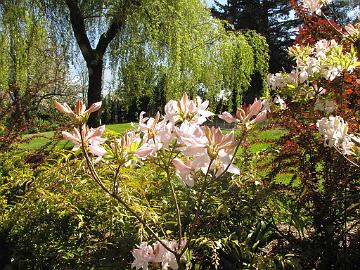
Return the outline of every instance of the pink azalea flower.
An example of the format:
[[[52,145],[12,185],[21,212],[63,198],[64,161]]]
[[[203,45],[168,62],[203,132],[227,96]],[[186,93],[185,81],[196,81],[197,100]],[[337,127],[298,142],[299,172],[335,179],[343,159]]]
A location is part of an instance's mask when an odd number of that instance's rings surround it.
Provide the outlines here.
[[[85,148],[88,148],[92,154],[99,157],[100,158],[106,154],[107,154],[107,152],[101,145],[102,143],[106,141],[106,139],[105,138],[101,138],[101,136],[105,130],[105,126],[104,125],[95,129],[91,128],[90,130],[87,126],[83,126],[81,136],[79,131],[76,127],[73,132],[74,133],[70,133],[65,131],[62,132],[64,138],[74,143],[75,144],[72,150],[76,150],[80,148],[81,146],[81,137],[83,138]]]
[[[238,122],[248,125],[246,126],[250,125],[264,121],[266,118],[266,113],[269,109],[268,106],[264,106],[263,107],[263,102],[260,100],[255,99],[255,100],[252,105],[244,109],[240,108],[239,107],[236,113],[236,117],[234,117],[229,113],[227,112],[223,112],[222,115],[219,115],[219,118],[224,120],[228,123]],[[266,101],[265,104],[266,105]]]
[[[149,264],[150,263],[154,265],[161,263],[161,269],[164,270],[172,269],[173,270],[178,270],[178,265],[176,260],[175,255],[165,248],[160,242],[156,242],[152,247],[145,242],[140,244],[140,246],[132,251],[132,255],[133,255],[135,259],[132,264],[130,268],[136,268],[136,270],[142,269],[144,270],[148,270]],[[176,241],[172,241],[162,240],[162,244],[163,243],[171,250],[175,251],[179,250],[179,245]],[[186,243],[185,239],[182,243],[182,248]],[[185,260],[185,255],[183,255],[181,259]]]
[[[312,13],[317,13],[315,14],[320,15],[322,6],[332,1],[330,0],[303,0],[303,4],[305,8],[309,10]]]
[[[347,24],[344,28],[345,31],[344,35],[347,36],[354,36],[356,39],[356,37],[360,37],[360,23],[352,24],[351,23]]]
[[[210,170],[214,172],[218,176],[225,170],[230,163],[236,144],[233,133],[223,135],[220,129],[212,127],[212,129],[206,126],[202,128],[198,128],[203,132],[196,136],[181,137],[181,141],[185,144],[181,147],[182,152],[187,156],[192,157],[192,161],[191,165],[178,161],[174,164],[177,170],[177,175],[186,183],[192,180],[191,177],[191,173],[201,170],[205,175],[211,163]],[[237,172],[236,167],[232,165],[228,168],[230,173]]]
[[[102,102],[98,102],[94,103],[86,110],[86,108],[82,100],[77,100],[74,110],[74,111],[70,108],[68,104],[66,103],[61,104],[55,100],[53,100],[53,102],[56,108],[59,112],[64,113],[75,119],[79,121],[83,121],[89,114],[98,110],[101,108]]]
[[[140,246],[132,251],[132,255],[133,255],[135,259],[131,265],[131,268],[136,268],[136,270],[142,269],[144,270],[148,270],[148,266],[149,262],[152,262],[154,258],[154,252],[152,247],[145,242],[144,242],[140,244]]]
[[[144,139],[149,147],[153,148],[154,152],[155,152],[164,147],[166,150],[171,142],[172,143],[176,138],[176,134],[174,132],[174,123],[168,122],[164,120],[160,121],[160,113],[157,113],[156,118],[152,118],[142,117],[146,112],[141,112],[139,119],[139,128],[144,134]]]
[[[200,97],[196,97],[196,100],[190,100],[187,94],[185,92],[181,99],[177,101],[171,100],[166,104],[165,109],[165,121],[169,121],[175,123],[179,121],[183,122],[188,121],[192,123],[201,124],[203,123],[208,119],[206,118],[215,115],[211,112],[206,110],[209,104],[208,100],[203,103]]]
[[[181,178],[184,184],[189,186],[192,187],[194,186],[194,181],[191,174],[192,170],[191,166],[191,162],[187,165],[181,160],[177,158],[176,157],[173,161],[173,164],[176,169],[176,175]]]
[[[125,166],[136,163],[137,159],[145,159],[154,153],[154,149],[151,147],[149,147],[147,143],[142,144],[142,140],[139,135],[134,132],[130,131],[123,135],[120,139],[115,140],[115,142],[110,144],[113,152],[113,153],[117,158],[119,160],[125,164]]]

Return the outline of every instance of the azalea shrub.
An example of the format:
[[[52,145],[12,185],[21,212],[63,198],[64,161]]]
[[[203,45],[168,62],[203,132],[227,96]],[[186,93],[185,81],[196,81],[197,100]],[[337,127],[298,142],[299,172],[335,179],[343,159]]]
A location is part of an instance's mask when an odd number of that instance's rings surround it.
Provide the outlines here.
[[[102,135],[106,127],[102,126],[95,129],[89,129],[85,124],[89,114],[99,109],[102,103],[93,103],[87,111],[82,101],[78,101],[73,111],[66,103],[62,104],[54,101],[56,108],[61,112],[69,116],[76,126],[72,133],[64,131],[63,136],[74,143],[74,151],[81,150],[93,179],[105,193],[112,197],[136,218],[144,228],[147,234],[156,241],[151,245],[144,241],[132,251],[134,258],[132,265],[135,269],[147,268],[149,264],[154,265],[161,264],[162,269],[181,269],[191,264],[191,253],[189,248],[200,224],[205,198],[209,195],[207,190],[218,184],[222,177],[227,173],[238,175],[240,171],[233,163],[236,152],[244,141],[247,135],[256,124],[265,120],[268,103],[256,99],[251,106],[243,109],[239,108],[234,116],[227,112],[222,113],[219,117],[229,123],[233,123],[235,129],[239,131],[235,136],[234,130],[224,135],[220,128],[210,127],[202,124],[214,114],[207,110],[208,102],[204,102],[198,97],[192,101],[185,93],[179,101],[171,100],[165,106],[165,116],[158,114],[153,118],[144,117],[145,111],[140,114],[138,132],[129,131],[120,138],[116,138],[109,142]],[[141,167],[145,163],[152,163],[156,171],[161,171],[157,180],[158,184],[165,187],[171,202],[176,219],[170,220],[163,215],[168,215],[170,211],[160,215],[146,206],[142,212],[135,211],[134,202],[129,202],[120,192],[131,188],[121,177],[129,172]],[[114,175],[110,180],[110,184],[105,183],[103,176],[99,174],[96,168],[97,163],[105,162],[107,166],[114,168]],[[157,207],[163,203],[152,197],[151,207]],[[190,219],[182,213],[188,208]],[[149,196],[145,190],[140,190],[145,198]],[[163,228],[167,223],[176,225]],[[174,232],[168,236],[167,231]],[[161,223],[156,221],[160,219]]]
[[[278,222],[272,223],[278,227],[279,237],[288,240],[287,247],[299,253],[299,258],[304,268],[339,269],[355,269],[359,262],[359,238],[358,221],[359,213],[358,196],[360,155],[359,118],[359,104],[353,99],[359,96],[359,49],[357,45],[359,41],[359,23],[351,24],[341,27],[330,21],[321,11],[322,6],[330,1],[302,1],[297,7],[300,17],[305,18],[305,25],[300,32],[295,44],[289,50],[289,54],[294,58],[295,66],[291,73],[269,74],[269,85],[273,91],[282,97],[287,107],[281,114],[273,114],[273,119],[287,130],[287,134],[279,141],[279,145],[271,154],[275,157],[270,164],[272,168],[267,177],[267,181],[272,181],[274,186],[286,191],[290,216],[289,230],[285,234]],[[276,183],[276,177],[286,172],[291,180],[286,183]],[[327,29],[333,34],[316,32],[317,26],[316,21],[322,21],[322,30]]]

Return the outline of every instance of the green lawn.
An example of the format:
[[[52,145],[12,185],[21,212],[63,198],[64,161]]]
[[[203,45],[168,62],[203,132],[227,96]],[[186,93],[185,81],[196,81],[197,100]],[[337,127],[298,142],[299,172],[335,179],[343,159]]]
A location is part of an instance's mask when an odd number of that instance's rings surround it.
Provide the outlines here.
[[[23,135],[24,142],[21,144],[21,148],[24,149],[33,150],[38,149],[44,146],[52,141],[54,136],[54,132],[50,131],[51,132],[46,132],[33,134],[29,134]],[[262,140],[268,140],[277,139],[283,135],[286,131],[279,129],[275,129],[273,130],[261,131],[258,136]],[[121,134],[128,130],[132,129],[137,126],[130,123],[123,123],[121,124],[112,124],[106,125],[107,129]],[[271,146],[271,143],[265,142],[253,142],[250,149],[253,153],[264,150]],[[65,140],[61,140],[56,142],[56,146],[60,148],[70,147],[72,144]]]
[[[21,144],[20,148],[27,150],[35,150],[45,146],[47,144],[51,143],[54,139],[54,134],[53,130],[48,132],[39,133],[33,134],[27,134],[23,135],[23,140],[24,140]],[[124,133],[126,130],[133,129],[133,127],[131,123],[125,123],[121,124],[114,124],[106,125],[106,128],[112,131],[114,131],[120,134]],[[56,147],[61,148],[67,148],[72,146],[73,144],[72,143],[67,141],[68,140],[61,140],[56,142]]]

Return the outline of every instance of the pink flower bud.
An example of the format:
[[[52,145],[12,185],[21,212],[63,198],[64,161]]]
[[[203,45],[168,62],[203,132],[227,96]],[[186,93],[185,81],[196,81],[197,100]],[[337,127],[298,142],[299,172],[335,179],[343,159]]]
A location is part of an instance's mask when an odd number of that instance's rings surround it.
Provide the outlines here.
[[[86,108],[82,100],[77,100],[75,107],[75,111],[76,115],[80,116],[84,113]]]
[[[245,120],[250,120],[251,118],[252,117],[258,114],[260,111],[262,107],[262,101],[260,100],[255,99],[254,103],[251,105],[249,110],[248,115],[247,115]]]
[[[236,121],[236,120],[230,113],[225,111],[226,112],[224,112],[220,115],[219,116],[220,119],[222,119],[228,123],[232,123]]]
[[[258,123],[260,123],[266,120],[266,111],[263,111],[259,113],[253,121],[251,121],[253,124]]]
[[[93,103],[85,112],[86,113],[91,113],[97,111],[101,108],[102,104],[101,100],[100,102]]]
[[[55,100],[53,100],[53,102],[55,106],[55,107],[59,112],[67,114],[74,114],[74,113],[70,107],[69,107],[67,103],[63,103],[63,104],[60,103]]]

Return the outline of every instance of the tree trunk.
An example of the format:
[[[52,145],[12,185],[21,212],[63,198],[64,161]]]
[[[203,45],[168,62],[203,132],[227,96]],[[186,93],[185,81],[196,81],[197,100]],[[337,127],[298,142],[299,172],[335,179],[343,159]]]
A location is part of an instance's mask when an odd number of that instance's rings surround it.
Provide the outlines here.
[[[88,88],[88,106],[89,106],[94,103],[97,102],[101,101],[102,79],[103,69],[103,60],[99,60],[91,63],[87,63],[89,83]],[[100,125],[101,123],[101,113],[102,112],[98,111],[91,114],[88,120],[88,125],[91,127],[96,127]]]
[[[101,101],[102,79],[103,59],[107,48],[110,43],[120,31],[123,25],[124,16],[118,18],[114,17],[111,22],[106,32],[101,34],[95,49],[92,48],[87,34],[85,22],[85,18],[81,9],[80,8],[78,0],[65,0],[65,2],[68,7],[70,14],[70,20],[75,37],[83,57],[87,64],[89,80],[88,91],[88,106],[96,102]],[[87,124],[91,127],[96,127],[100,125],[100,111],[91,114]]]

